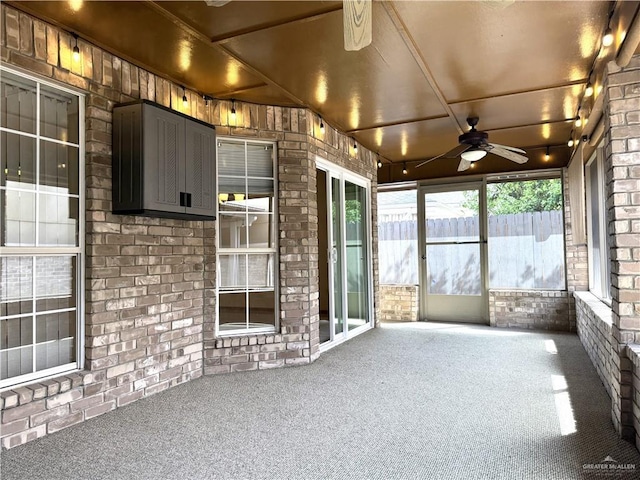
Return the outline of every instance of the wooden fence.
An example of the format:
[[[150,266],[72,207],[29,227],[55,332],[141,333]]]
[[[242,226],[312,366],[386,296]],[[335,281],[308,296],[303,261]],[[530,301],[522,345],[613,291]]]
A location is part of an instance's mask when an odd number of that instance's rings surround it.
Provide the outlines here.
[[[562,211],[553,211],[489,216],[488,233],[489,271],[490,288],[505,288],[561,290],[565,288],[564,261],[564,227]],[[380,283],[385,284],[419,284],[417,219],[398,221],[385,221],[383,216],[379,222]],[[479,275],[479,261],[476,247],[467,245],[432,246],[427,251],[430,293],[449,293],[475,287],[462,286],[469,283],[469,279]],[[478,217],[459,217],[454,218],[429,219],[426,226],[428,239],[433,242],[464,241],[476,239],[479,230]]]

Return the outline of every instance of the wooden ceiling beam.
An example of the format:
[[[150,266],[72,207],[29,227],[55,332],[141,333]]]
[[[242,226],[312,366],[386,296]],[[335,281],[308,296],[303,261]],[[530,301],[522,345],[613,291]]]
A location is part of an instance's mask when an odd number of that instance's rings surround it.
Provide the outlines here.
[[[464,133],[464,128],[458,121],[456,116],[446,100],[431,71],[426,61],[421,54],[419,49],[414,39],[409,32],[392,2],[383,2],[383,6],[395,27],[417,64],[435,94],[441,105],[454,124],[460,134]]]
[[[203,42],[210,47],[218,49],[231,58],[241,64],[244,69],[256,76],[267,85],[271,85],[293,101],[301,106],[308,107],[306,103],[283,87],[275,82],[270,78],[250,65],[243,59],[236,55],[219,43],[212,43],[210,39],[206,36],[185,23],[184,21],[165,9],[160,5],[154,1],[150,0],[145,0],[146,4],[151,8],[165,17],[186,33]]]
[[[405,125],[415,123],[432,120],[436,120],[449,117],[449,115],[437,115],[435,116],[422,117],[420,118],[403,120],[399,121],[386,123],[378,124],[371,126],[354,129],[345,131],[345,133],[350,134],[381,128],[385,128],[389,127]]]
[[[247,71],[278,90],[286,96],[290,98],[294,103],[303,108],[308,108],[312,110],[310,106],[302,99],[298,97],[262,72],[249,64],[245,60],[234,53],[221,44],[214,44],[214,46],[241,64]]]
[[[576,118],[563,118],[561,119],[551,120],[526,124],[516,125],[505,127],[489,129],[485,129],[481,130],[488,133],[491,132],[510,130],[522,128],[534,127],[549,124],[572,123]]]
[[[269,86],[269,84],[265,82],[261,82],[255,85],[251,85],[240,88],[229,90],[225,90],[224,92],[212,93],[211,96],[215,98],[230,98],[236,95],[247,92],[252,90]]]
[[[209,41],[214,44],[220,44],[231,40],[237,37],[266,30],[277,27],[292,24],[313,20],[343,9],[342,4],[329,6],[322,11],[311,15],[302,15],[284,20],[278,20],[238,30],[211,38]]]
[[[586,78],[584,79],[576,80],[557,85],[554,85],[542,88],[534,89],[527,89],[502,93],[495,95],[470,99],[461,100],[447,103],[450,106],[456,106],[476,102],[503,98],[525,94],[534,93],[539,93],[557,90],[564,88],[580,85],[584,85],[588,82]]]

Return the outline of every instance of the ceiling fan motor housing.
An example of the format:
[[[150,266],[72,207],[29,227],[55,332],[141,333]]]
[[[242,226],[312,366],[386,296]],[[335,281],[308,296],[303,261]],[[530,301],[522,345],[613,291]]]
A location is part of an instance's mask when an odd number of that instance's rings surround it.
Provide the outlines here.
[[[466,144],[474,146],[478,146],[483,145],[488,143],[488,134],[485,132],[473,129],[468,132],[461,134],[458,139],[460,144]]]

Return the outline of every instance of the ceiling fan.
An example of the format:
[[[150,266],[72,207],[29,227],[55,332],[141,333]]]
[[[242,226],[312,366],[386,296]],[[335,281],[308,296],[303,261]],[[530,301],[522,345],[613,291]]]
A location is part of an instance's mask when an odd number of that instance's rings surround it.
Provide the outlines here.
[[[447,152],[427,160],[417,165],[416,168],[420,167],[440,158],[455,158],[460,156],[461,160],[458,166],[458,171],[464,171],[470,168],[473,162],[480,160],[489,152],[507,159],[519,164],[523,164],[527,162],[526,152],[519,148],[501,145],[488,142],[488,134],[475,128],[479,121],[479,117],[469,117],[467,122],[471,128],[469,131],[464,133],[458,137],[459,145],[453,149]]]
[[[369,45],[372,41],[372,0],[343,0],[343,19],[344,47],[346,51],[357,51]],[[219,7],[224,6],[232,0],[204,0],[208,6]]]

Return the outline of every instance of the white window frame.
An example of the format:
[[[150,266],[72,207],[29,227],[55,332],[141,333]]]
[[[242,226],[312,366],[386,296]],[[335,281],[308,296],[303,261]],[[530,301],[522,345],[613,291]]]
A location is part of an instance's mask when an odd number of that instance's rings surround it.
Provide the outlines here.
[[[39,224],[39,207],[35,209],[36,235],[36,245],[21,247],[0,247],[0,257],[25,257],[64,256],[76,258],[76,309],[75,362],[70,363],[9,378],[0,381],[0,391],[83,369],[84,361],[84,347],[85,325],[84,319],[85,261],[85,100],[85,92],[32,74],[22,69],[0,65],[0,74],[7,72],[36,83],[36,134],[22,132],[0,126],[0,131],[30,137],[36,139],[36,189],[32,191],[38,196],[39,190],[39,164],[40,140],[44,139],[49,142],[78,148],[78,212],[78,247],[41,247],[37,245],[38,241],[37,229]],[[68,142],[40,135],[40,91],[42,85],[76,96],[78,100],[78,143]],[[36,278],[34,269],[33,276],[33,298],[36,298],[35,286]],[[36,312],[35,307],[31,314],[35,323]],[[35,347],[36,330],[34,325],[33,331]],[[36,358],[34,353],[34,371]]]
[[[274,325],[267,327],[252,327],[220,330],[220,295],[227,293],[245,293],[253,291],[272,291],[263,289],[252,289],[248,287],[241,289],[221,289],[220,268],[216,268],[216,286],[215,290],[216,300],[215,323],[215,337],[240,336],[279,332],[279,263],[277,239],[278,197],[277,152],[277,146],[276,142],[255,139],[219,136],[216,140],[216,158],[218,158],[218,148],[221,142],[242,144],[263,145],[272,149],[274,196],[271,228],[274,233],[274,246],[270,248],[220,248],[220,222],[219,201],[216,199],[216,246],[216,265],[220,266],[220,257],[237,254],[265,254],[272,255],[273,261],[272,269],[273,273],[274,313]],[[216,192],[220,192],[218,185],[218,171],[216,167]],[[247,303],[246,308],[250,308]]]
[[[589,275],[589,291],[605,303],[611,307],[610,253],[609,249],[606,202],[606,195],[604,161],[604,147],[601,143],[586,164],[585,169],[586,212],[587,230],[587,252]],[[596,163],[597,175],[597,202],[600,207],[598,218],[596,219],[599,223],[599,234],[600,250],[597,259],[593,252],[593,222],[592,201],[594,193],[591,187],[591,166]],[[594,265],[597,260],[600,265],[600,275],[596,279]]]

